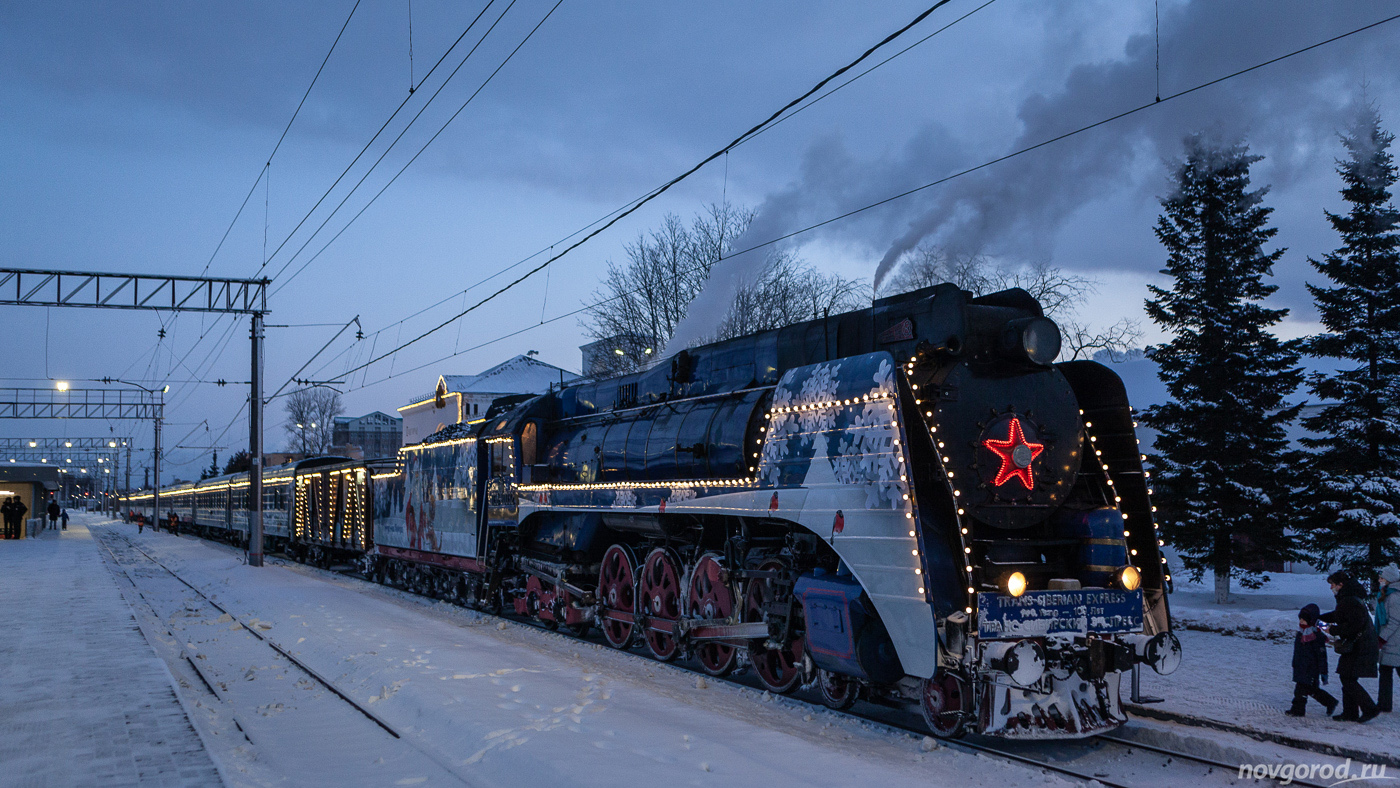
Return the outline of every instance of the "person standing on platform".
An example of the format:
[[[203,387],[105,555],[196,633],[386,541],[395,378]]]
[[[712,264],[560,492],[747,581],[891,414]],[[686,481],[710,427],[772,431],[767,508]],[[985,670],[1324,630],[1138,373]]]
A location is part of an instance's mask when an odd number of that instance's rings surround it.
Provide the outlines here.
[[[1362,678],[1374,678],[1378,676],[1379,646],[1377,632],[1364,600],[1368,595],[1356,580],[1344,572],[1338,571],[1326,578],[1336,597],[1336,609],[1318,618],[1332,625],[1330,630],[1338,656],[1336,671],[1341,680],[1343,712],[1332,718],[1339,721],[1368,722],[1380,713],[1377,706],[1358,680]]]
[[[58,519],[61,513],[61,509],[55,500],[51,499],[46,509],[49,522],[49,527],[57,531],[58,525]]]
[[[68,524],[70,518],[69,514],[65,508],[62,508],[60,517],[62,524],[62,530],[67,530]]]
[[[1380,673],[1377,704],[1380,712],[1391,712],[1393,708],[1393,686],[1395,674],[1400,673],[1400,567],[1393,564],[1380,569],[1381,591],[1377,606],[1376,615],[1380,648]]]
[[[22,534],[22,528],[25,516],[29,510],[22,500],[17,497],[13,499],[13,504],[11,512],[11,538],[20,538]]]
[[[3,539],[12,539],[12,523],[14,512],[14,505],[15,499],[12,497],[6,497],[3,503],[0,503],[0,511],[3,515]]]

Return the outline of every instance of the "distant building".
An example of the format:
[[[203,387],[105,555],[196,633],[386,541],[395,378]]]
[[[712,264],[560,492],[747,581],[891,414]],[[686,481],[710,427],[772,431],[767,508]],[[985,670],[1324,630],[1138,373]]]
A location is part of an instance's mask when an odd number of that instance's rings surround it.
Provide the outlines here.
[[[388,457],[394,457],[403,440],[403,419],[377,411],[358,417],[338,417],[334,418],[332,439],[333,445],[332,453],[357,459]]]
[[[526,355],[520,355],[476,375],[441,375],[433,392],[415,398],[407,405],[398,409],[402,422],[402,445],[413,444],[451,424],[475,421],[484,418],[490,403],[498,397],[520,394],[539,394],[579,379],[576,374]]]

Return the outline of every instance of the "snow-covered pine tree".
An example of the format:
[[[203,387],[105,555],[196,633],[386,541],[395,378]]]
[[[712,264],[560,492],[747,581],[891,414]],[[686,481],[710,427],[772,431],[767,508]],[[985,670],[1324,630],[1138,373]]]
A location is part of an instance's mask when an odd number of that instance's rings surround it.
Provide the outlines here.
[[[1228,602],[1232,576],[1249,588],[1262,584],[1259,563],[1299,557],[1287,530],[1291,460],[1285,429],[1300,409],[1283,401],[1301,382],[1297,348],[1269,331],[1288,311],[1267,309],[1259,303],[1277,288],[1262,281],[1285,250],[1265,251],[1263,247],[1277,232],[1266,224],[1272,210],[1261,203],[1267,188],[1250,191],[1249,167],[1263,157],[1250,155],[1244,142],[1224,143],[1202,133],[1185,139],[1185,156],[1175,170],[1175,193],[1160,201],[1164,209],[1155,232],[1169,253],[1164,273],[1175,279],[1171,289],[1148,286],[1155,298],[1146,301],[1147,314],[1175,337],[1169,342],[1149,348],[1146,354],[1156,362],[1173,400],[1148,410],[1143,421],[1160,432],[1151,466],[1156,475],[1158,516],[1165,538],[1179,551],[1187,571],[1198,580],[1209,570],[1214,576],[1216,601]]]
[[[1345,186],[1341,193],[1351,209],[1345,214],[1325,213],[1343,243],[1336,251],[1310,263],[1336,286],[1329,288],[1308,284],[1327,332],[1306,339],[1304,348],[1310,355],[1341,360],[1343,368],[1332,374],[1315,373],[1308,381],[1310,391],[1327,405],[1302,423],[1317,436],[1302,441],[1313,450],[1307,495],[1311,546],[1324,564],[1340,563],[1366,577],[1400,556],[1400,375],[1400,216],[1390,199],[1398,171],[1388,150],[1395,137],[1384,130],[1374,106],[1364,104],[1340,138],[1348,156],[1336,166]]]

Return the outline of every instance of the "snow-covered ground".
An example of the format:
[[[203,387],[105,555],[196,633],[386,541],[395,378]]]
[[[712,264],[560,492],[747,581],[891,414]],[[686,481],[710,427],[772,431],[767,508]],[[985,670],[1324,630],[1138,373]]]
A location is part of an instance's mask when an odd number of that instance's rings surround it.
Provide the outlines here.
[[[1239,725],[1294,738],[1396,756],[1400,754],[1400,714],[1383,714],[1365,725],[1327,719],[1321,706],[1311,701],[1305,719],[1292,718],[1283,714],[1292,700],[1291,666],[1293,634],[1297,629],[1297,611],[1307,603],[1316,603],[1326,613],[1335,603],[1324,575],[1274,573],[1269,583],[1259,590],[1234,588],[1231,604],[1216,605],[1209,577],[1203,585],[1179,581],[1169,603],[1185,655],[1180,669],[1168,678],[1144,672],[1143,693],[1167,698],[1155,708]],[[1340,686],[1334,673],[1324,689],[1340,699]],[[1378,680],[1369,678],[1361,683],[1375,697]],[[1335,671],[1335,653],[1329,653],[1329,667]],[[1192,631],[1196,627],[1213,631]]]
[[[0,786],[100,787],[146,785],[177,786],[220,786],[220,777],[174,690],[166,664],[154,655],[85,527],[75,522],[67,532],[48,532],[39,538],[0,541]]]
[[[1170,603],[1173,619],[1180,626],[1197,627],[1213,631],[1236,632],[1248,637],[1286,637],[1290,641],[1297,628],[1298,612],[1307,603],[1317,604],[1323,613],[1334,608],[1334,599],[1323,574],[1269,573],[1270,580],[1261,589],[1253,590],[1233,584],[1230,603],[1218,606],[1214,601],[1213,579],[1206,577],[1202,583],[1194,583],[1179,575]]]
[[[271,565],[257,570],[241,564],[230,550],[197,540],[114,525],[121,535],[200,587],[217,602],[302,660],[405,735],[412,746],[435,755],[472,786],[641,785],[934,785],[991,786],[1062,783],[1036,769],[942,748],[929,753],[922,736],[892,734],[889,729],[693,675],[601,647],[305,568]],[[456,785],[421,771],[400,771],[388,779],[367,747],[346,746],[334,734],[267,743],[268,715],[292,714],[297,682],[291,672],[266,660],[236,675],[239,682],[273,684],[260,695],[243,688],[224,688],[229,710],[251,735],[233,763],[234,781],[257,785],[265,774],[277,774],[290,785]],[[219,641],[247,636],[230,622],[207,627],[191,610],[198,627],[186,630],[199,654],[227,653]],[[363,769],[364,782],[344,779],[357,765]],[[264,698],[282,693],[280,709]],[[251,752],[257,773],[241,757]]]
[[[642,658],[314,569],[274,562],[259,570],[242,565],[237,551],[193,538],[146,533],[84,515],[46,553],[28,552],[30,581],[52,589],[6,622],[23,628],[25,616],[47,624],[26,626],[22,648],[50,665],[43,671],[0,665],[0,687],[27,680],[24,703],[52,695],[67,700],[47,705],[37,753],[26,754],[27,776],[16,783],[13,770],[0,768],[0,785],[78,785],[67,777],[109,762],[110,748],[75,747],[71,731],[88,730],[135,686],[141,705],[164,699],[164,717],[183,724],[187,741],[166,755],[187,762],[164,768],[161,784],[208,784],[211,757],[228,785],[478,785],[759,784],[777,786],[1071,784],[1039,769],[935,745],[922,737],[723,682],[698,680],[694,674]],[[1395,719],[1385,718],[1364,726],[1282,716],[1290,694],[1287,643],[1186,630],[1186,661],[1174,677],[1146,677],[1144,690],[1168,697],[1165,709],[1377,752],[1392,752],[1400,738]],[[1229,784],[1235,776],[1144,752],[1085,742],[1027,746],[1026,754],[1128,785]],[[1338,760],[1213,730],[1139,718],[1119,732],[1123,737],[1214,757],[1227,763],[1334,762]],[[249,634],[239,620],[295,655],[403,736],[398,741]],[[74,643],[90,640],[97,616],[115,621],[125,636],[125,655],[89,644],[73,657]],[[166,564],[237,618],[232,620],[150,560]],[[108,571],[86,526],[114,549]],[[0,588],[14,592],[15,571],[0,573]],[[0,542],[0,565],[21,554]],[[132,627],[133,610],[149,644]],[[81,640],[67,630],[84,621]],[[92,605],[80,620],[63,617]],[[172,702],[172,679],[183,705]]]

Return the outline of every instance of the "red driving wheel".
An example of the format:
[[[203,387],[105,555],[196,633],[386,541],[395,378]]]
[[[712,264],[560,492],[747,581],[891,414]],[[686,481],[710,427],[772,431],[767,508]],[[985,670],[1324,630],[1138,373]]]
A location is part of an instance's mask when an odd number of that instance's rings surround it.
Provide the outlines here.
[[[956,738],[963,735],[970,708],[970,701],[965,683],[959,675],[940,669],[933,677],[924,680],[920,706],[927,725],[935,736],[942,738]]]
[[[775,693],[787,693],[796,689],[801,677],[801,662],[806,640],[802,635],[795,635],[786,645],[776,649],[768,647],[765,639],[756,639],[750,642],[749,658],[761,683],[769,690]],[[765,620],[765,610],[777,597],[777,588],[772,578],[760,577],[749,580],[744,601],[744,622],[757,622]],[[769,562],[760,567],[760,571],[773,572],[785,568],[778,562]],[[794,622],[793,631],[800,630],[799,622]],[[794,616],[798,609],[794,605]]]
[[[608,549],[601,563],[597,596],[602,611],[600,617],[602,632],[607,643],[614,648],[624,649],[631,645],[635,625],[630,621],[615,620],[607,615],[610,610],[625,613],[629,618],[634,613],[635,563],[631,550],[625,546],[615,544]]]
[[[671,627],[681,616],[681,581],[680,564],[672,552],[664,548],[656,548],[649,553],[641,571],[637,589],[637,615],[647,617],[647,622],[642,631],[646,645],[655,658],[664,661],[673,660],[679,653],[679,643]]]
[[[736,596],[728,580],[728,575],[722,566],[720,557],[712,553],[705,553],[692,570],[687,598],[687,612],[690,617],[705,620],[729,619],[736,607]],[[705,642],[696,649],[696,655],[703,669],[710,675],[725,676],[733,670],[737,661],[738,650],[734,646],[716,642]]]

